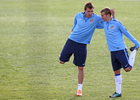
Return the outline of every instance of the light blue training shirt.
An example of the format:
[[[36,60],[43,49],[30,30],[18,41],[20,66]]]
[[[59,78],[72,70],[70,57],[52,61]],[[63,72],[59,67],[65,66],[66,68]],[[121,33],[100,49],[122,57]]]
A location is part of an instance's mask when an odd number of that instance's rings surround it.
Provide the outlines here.
[[[136,48],[140,47],[140,44],[139,43],[128,31],[120,21],[116,21],[118,20],[111,18],[113,19],[108,22],[105,21],[101,24],[104,29],[106,37],[108,47],[109,51],[116,51],[121,50],[126,48],[126,46],[123,39],[123,34],[131,41],[135,44]]]
[[[73,30],[70,35],[69,38],[70,39],[78,43],[86,44],[90,44],[91,39],[93,34],[95,30],[95,28],[101,28],[97,26],[99,25],[98,24],[99,22],[103,22],[102,18],[100,17],[102,16],[99,16],[93,13],[91,17],[89,18],[83,17],[85,16],[85,12],[79,12],[81,13],[77,13],[74,20],[74,24],[72,30],[73,28]]]

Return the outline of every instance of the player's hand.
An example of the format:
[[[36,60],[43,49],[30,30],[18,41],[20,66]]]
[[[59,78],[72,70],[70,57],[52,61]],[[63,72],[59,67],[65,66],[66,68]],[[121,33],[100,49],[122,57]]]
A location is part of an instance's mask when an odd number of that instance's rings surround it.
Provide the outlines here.
[[[115,19],[115,10],[114,9],[115,8],[111,9],[111,13],[114,19]]]

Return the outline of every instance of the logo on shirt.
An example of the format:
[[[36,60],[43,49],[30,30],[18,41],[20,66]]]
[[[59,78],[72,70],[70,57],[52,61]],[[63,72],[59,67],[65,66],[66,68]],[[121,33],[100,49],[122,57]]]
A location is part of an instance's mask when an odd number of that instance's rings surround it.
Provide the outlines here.
[[[94,19],[90,19],[90,23],[93,23],[94,21]]]
[[[111,27],[112,31],[114,29],[114,25],[112,25]]]

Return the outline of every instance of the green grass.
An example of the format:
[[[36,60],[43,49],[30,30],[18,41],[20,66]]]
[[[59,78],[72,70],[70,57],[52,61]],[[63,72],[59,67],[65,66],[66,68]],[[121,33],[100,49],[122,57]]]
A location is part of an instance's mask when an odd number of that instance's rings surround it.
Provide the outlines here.
[[[77,97],[75,96],[77,88],[77,77],[78,71],[77,67],[73,63],[73,55],[71,58],[70,62],[63,65],[59,64],[59,56],[64,45],[70,33],[73,23],[74,17],[77,12],[82,12],[86,0],[23,0],[1,0],[0,3],[0,100],[66,100],[109,100],[108,96],[115,92],[114,74],[112,70],[110,59],[110,54],[108,50],[103,30],[96,30],[93,36],[92,41],[90,45],[88,45],[88,54],[85,69],[85,76],[83,86],[83,97]],[[139,17],[140,15],[139,10],[140,0],[94,0],[93,3],[95,7],[94,13],[100,14],[100,10],[105,7],[115,8],[116,14],[116,18],[122,22],[133,36],[140,42],[140,21]],[[140,100],[140,77],[140,52],[137,52],[134,69],[129,73],[127,73],[122,70],[123,83],[122,84],[122,93],[123,97],[117,99],[120,100]],[[128,48],[134,45],[126,38],[124,38],[126,44]]]

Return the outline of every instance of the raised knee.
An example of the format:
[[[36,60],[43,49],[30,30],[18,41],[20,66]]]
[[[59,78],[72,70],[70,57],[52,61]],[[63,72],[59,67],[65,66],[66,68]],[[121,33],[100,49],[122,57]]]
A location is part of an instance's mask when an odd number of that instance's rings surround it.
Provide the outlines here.
[[[132,70],[125,70],[126,72],[130,72]]]
[[[126,72],[130,72],[132,68],[130,66],[124,69]]]
[[[64,64],[66,62],[60,61],[60,64]]]

